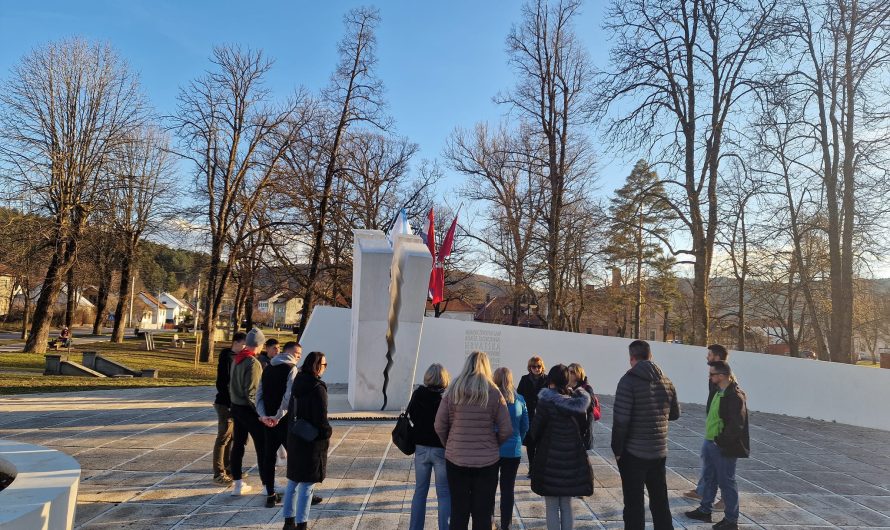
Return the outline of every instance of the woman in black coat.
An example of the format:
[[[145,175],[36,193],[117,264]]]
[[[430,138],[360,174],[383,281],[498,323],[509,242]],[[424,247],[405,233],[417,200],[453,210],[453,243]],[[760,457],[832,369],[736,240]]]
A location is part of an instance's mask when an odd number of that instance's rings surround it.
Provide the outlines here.
[[[529,359],[527,366],[528,374],[522,376],[517,387],[517,392],[524,398],[527,407],[530,425],[534,418],[539,392],[546,386],[545,367],[543,360],[540,356],[534,356]],[[526,446],[529,468],[532,466],[535,456],[535,442],[531,436],[526,436],[522,444]]]
[[[308,520],[310,506],[313,502],[312,492],[315,484],[323,481],[326,474],[327,456],[332,430],[327,417],[327,388],[325,383],[320,379],[326,369],[327,363],[324,353],[312,351],[305,359],[294,381],[291,394],[291,408],[294,412],[292,421],[299,419],[305,420],[317,429],[318,433],[315,439],[307,441],[288,432],[287,441],[288,458],[287,467],[288,482],[283,502],[285,522],[283,530],[306,529]]]
[[[534,437],[537,447],[536,457],[531,469],[531,490],[545,498],[547,525],[548,530],[563,530],[573,528],[572,497],[593,495],[593,474],[581,436],[582,425],[586,418],[590,400],[589,394],[581,388],[571,389],[568,385],[568,368],[563,365],[555,365],[548,374],[548,387],[540,391],[535,418],[531,425],[529,435]]]

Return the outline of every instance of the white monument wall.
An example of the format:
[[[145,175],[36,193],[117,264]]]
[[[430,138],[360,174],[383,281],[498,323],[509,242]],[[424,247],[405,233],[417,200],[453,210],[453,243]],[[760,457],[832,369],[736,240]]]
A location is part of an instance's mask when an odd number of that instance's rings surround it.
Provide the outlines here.
[[[890,415],[886,410],[886,403],[890,402],[890,370],[854,366],[746,352],[732,351],[729,361],[748,396],[750,410],[833,421],[855,425],[890,430]],[[490,353],[494,367],[506,366],[513,370],[516,381],[526,370],[527,359],[534,354],[542,355],[548,368],[557,363],[579,362],[583,365],[596,392],[613,395],[619,378],[629,368],[627,350],[630,339],[532,329],[425,317],[415,383],[420,383],[426,367],[433,362],[440,362],[455,376],[459,371],[468,352],[479,349]],[[654,360],[675,383],[681,401],[703,404],[707,397],[707,370],[704,347],[651,342]],[[303,339],[329,355],[332,360],[348,359],[348,347],[336,336],[349,326],[349,310],[332,311],[316,307]],[[325,377],[328,382],[345,383],[347,378],[335,379],[339,371],[329,370]],[[378,376],[382,385],[382,369],[367,377]]]

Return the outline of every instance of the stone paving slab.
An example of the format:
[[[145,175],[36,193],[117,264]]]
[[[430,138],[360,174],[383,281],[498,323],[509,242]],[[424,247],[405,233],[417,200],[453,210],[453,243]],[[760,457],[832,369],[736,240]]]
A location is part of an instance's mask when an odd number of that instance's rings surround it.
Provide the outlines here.
[[[0,437],[45,445],[74,456],[83,468],[75,526],[80,529],[204,529],[225,528],[268,529],[281,527],[281,508],[265,509],[262,494],[232,498],[228,489],[211,483],[211,451],[217,422],[211,404],[214,392],[210,387],[116,389],[88,392],[0,397]],[[741,529],[890,528],[890,432],[770,414],[751,413],[752,458],[738,461],[738,480],[741,493]],[[407,529],[414,486],[413,458],[403,455],[389,443],[394,416],[372,413],[357,415],[346,409],[344,389],[335,387],[330,400],[334,425],[327,479],[316,488],[325,501],[311,510],[312,529]],[[622,529],[621,480],[610,450],[611,397],[602,396],[604,419],[596,426],[595,450],[590,452],[596,483],[594,496],[573,500],[577,529]],[[685,520],[681,513],[696,505],[681,493],[693,487],[700,470],[699,450],[704,428],[704,407],[684,404],[682,419],[672,424],[667,477],[675,528],[704,529],[711,526]],[[517,479],[513,527],[528,530],[545,528],[543,499],[531,492],[524,458]],[[254,455],[248,449],[244,466],[252,468],[246,481],[260,490]],[[426,528],[436,528],[434,485],[429,494]],[[386,417],[386,421],[357,421],[358,418]]]

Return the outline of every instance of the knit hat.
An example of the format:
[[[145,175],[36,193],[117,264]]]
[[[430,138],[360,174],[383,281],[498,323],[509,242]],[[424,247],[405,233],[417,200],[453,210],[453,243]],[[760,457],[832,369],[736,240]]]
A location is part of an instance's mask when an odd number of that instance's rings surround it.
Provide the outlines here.
[[[246,338],[246,348],[257,348],[261,346],[265,343],[265,336],[263,332],[255,327],[249,331]]]

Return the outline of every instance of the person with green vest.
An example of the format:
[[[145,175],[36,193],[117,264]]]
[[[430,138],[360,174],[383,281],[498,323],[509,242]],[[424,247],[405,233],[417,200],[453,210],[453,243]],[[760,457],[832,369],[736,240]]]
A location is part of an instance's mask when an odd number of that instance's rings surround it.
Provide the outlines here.
[[[718,387],[707,405],[707,416],[705,428],[705,442],[703,447],[702,496],[700,507],[685,513],[688,518],[711,523],[712,517],[712,506],[719,486],[725,505],[725,518],[712,527],[716,530],[734,530],[738,529],[739,507],[738,487],[735,476],[737,458],[747,458],[750,453],[749,428],[746,400],[746,395],[734,379],[729,364],[725,361],[713,361],[708,363],[710,380]]]

